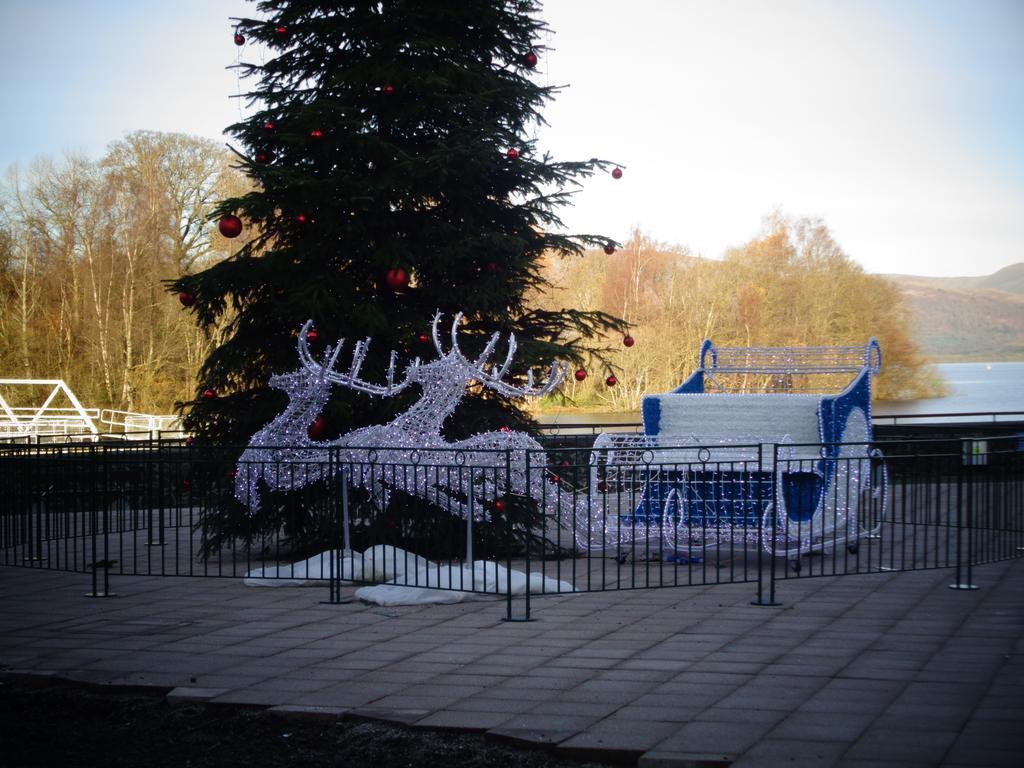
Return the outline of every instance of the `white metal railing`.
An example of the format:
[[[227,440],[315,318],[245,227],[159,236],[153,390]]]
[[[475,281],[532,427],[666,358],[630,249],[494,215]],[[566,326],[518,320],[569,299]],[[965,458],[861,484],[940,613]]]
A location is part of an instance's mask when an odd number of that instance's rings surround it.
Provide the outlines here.
[[[113,428],[105,431],[123,432],[127,439],[146,439],[161,431],[180,431],[181,427],[179,418],[174,415],[156,415],[110,409],[103,409],[99,415],[99,423]]]
[[[62,437],[67,440],[97,440],[101,433],[127,440],[157,438],[162,431],[181,431],[180,421],[177,416],[147,414],[111,409],[85,408],[63,380],[45,379],[0,379],[0,440],[6,441],[23,439],[36,440]],[[4,392],[15,388],[49,394],[34,399],[21,393],[17,400],[35,399],[39,405],[27,406],[12,406],[4,396]],[[53,405],[62,397],[67,399],[69,406]]]
[[[26,435],[39,434],[67,434],[82,433],[95,435],[99,432],[94,419],[63,380],[45,379],[5,379],[0,380],[0,434]],[[50,390],[39,405],[34,407],[12,407],[4,397],[3,390],[17,387],[24,389],[33,388],[41,392]],[[71,407],[61,407],[52,405],[62,395],[71,403]]]

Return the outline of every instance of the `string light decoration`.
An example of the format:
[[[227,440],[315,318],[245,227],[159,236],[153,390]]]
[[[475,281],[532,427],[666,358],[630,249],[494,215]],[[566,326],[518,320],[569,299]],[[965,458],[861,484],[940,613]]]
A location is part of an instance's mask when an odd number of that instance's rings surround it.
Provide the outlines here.
[[[841,544],[871,533],[859,515],[859,494],[869,489],[882,500],[880,510],[885,508],[886,479],[873,486],[866,448],[855,441],[863,439],[858,424],[851,428],[850,444],[844,444],[836,457],[823,459],[819,445],[795,445],[790,435],[741,434],[726,439],[692,435],[678,437],[604,433],[594,443],[589,483],[602,496],[604,539],[626,545],[634,541],[662,541],[666,549],[707,549],[734,543],[759,544],[781,557],[794,558],[827,544]],[[781,446],[777,457],[773,452],[773,445]]]
[[[493,333],[479,357],[470,361],[459,348],[458,330],[464,316],[459,312],[452,323],[449,350],[445,350],[438,330],[441,314],[436,312],[430,333],[439,358],[427,364],[416,358],[396,381],[397,355],[393,350],[383,385],[359,377],[371,339],[355,342],[347,372],[335,370],[346,340],[325,349],[321,362],[312,357],[307,338],[313,322],[308,321],[298,335],[297,348],[301,366],[293,372],[270,377],[270,385],[287,393],[289,402],[284,411],[255,434],[238,461],[234,496],[254,513],[260,509],[262,487],[288,492],[321,481],[346,467],[349,482],[368,491],[376,505],[385,507],[395,486],[465,518],[488,519],[493,512],[500,512],[510,494],[532,497],[547,512],[575,531],[577,542],[587,542],[594,531],[588,503],[559,488],[554,492],[545,486],[545,451],[529,434],[505,429],[477,434],[462,441],[449,442],[442,436],[442,424],[455,411],[472,381],[506,397],[538,397],[558,389],[569,371],[566,363],[553,361],[542,384],[529,369],[525,387],[506,382],[518,347],[514,334],[509,336],[507,355],[501,365],[488,365],[501,337]],[[316,423],[335,384],[372,396],[389,398],[417,384],[422,394],[414,404],[388,424],[356,429],[324,443],[310,438],[310,425]]]
[[[355,343],[347,372],[335,370],[345,339],[315,359],[309,349],[310,320],[298,335],[297,350],[301,365],[296,371],[271,377],[270,384],[289,395],[286,410],[255,434],[240,458],[235,475],[235,497],[254,513],[260,508],[262,488],[290,491],[325,480],[344,469],[347,482],[366,490],[377,507],[384,508],[397,488],[467,519],[485,520],[502,513],[511,495],[531,497],[548,518],[570,532],[581,550],[623,550],[636,542],[658,540],[671,549],[708,548],[731,542],[759,543],[780,556],[793,558],[823,546],[852,542],[869,533],[858,514],[861,491],[871,489],[884,497],[885,483],[872,488],[870,441],[870,379],[881,363],[876,341],[869,345],[865,363],[856,379],[839,395],[824,398],[807,395],[728,395],[681,391],[708,372],[702,368],[673,394],[644,398],[645,435],[601,434],[589,456],[589,491],[576,491],[548,468],[545,449],[529,435],[505,427],[455,442],[446,441],[440,430],[474,381],[506,397],[537,397],[553,391],[566,379],[568,365],[555,361],[540,385],[529,370],[525,387],[506,382],[518,345],[511,334],[503,363],[489,365],[501,337],[495,333],[475,361],[464,356],[457,341],[462,312],[452,322],[450,348],[442,346],[437,311],[430,330],[438,358],[428,363],[415,358],[398,379],[396,353],[392,351],[383,384],[360,378],[371,339]],[[391,422],[354,430],[329,441],[320,441],[323,411],[333,386],[343,386],[373,397],[391,397],[415,385],[421,388],[421,398]],[[668,412],[672,396],[699,412],[710,404],[735,410],[736,419],[711,418],[688,425]],[[780,424],[811,405],[812,424],[786,431]],[[790,494],[794,481],[807,483],[810,491]],[[792,362],[786,372],[797,376],[802,368]]]
[[[880,372],[881,352],[876,339],[861,347],[718,348],[705,340],[697,372],[671,393],[645,396],[643,404],[644,435],[600,435],[594,446],[601,471],[591,477],[591,486],[640,488],[630,508],[608,516],[609,528],[617,524],[624,539],[661,537],[669,547],[712,546],[736,540],[761,541],[768,550],[788,558],[842,543],[855,547],[859,538],[872,532],[859,514],[863,492],[870,489],[885,510],[886,477],[873,485],[870,461],[879,455],[871,449],[871,381]],[[743,384],[761,391],[744,391]]]
[[[758,437],[744,434],[716,441],[702,439],[695,435],[670,437],[638,434],[602,433],[594,442],[590,472],[590,484],[601,496],[605,512],[604,534],[607,540],[620,542],[622,547],[640,541],[661,541],[670,549],[711,548],[724,543],[758,543],[759,521],[771,499],[771,490],[763,475]]]

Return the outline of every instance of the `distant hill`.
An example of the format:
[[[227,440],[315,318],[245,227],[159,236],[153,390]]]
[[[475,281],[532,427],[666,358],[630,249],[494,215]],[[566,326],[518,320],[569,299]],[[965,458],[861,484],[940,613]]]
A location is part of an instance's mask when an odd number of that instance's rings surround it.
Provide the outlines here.
[[[987,276],[938,278],[906,275],[881,275],[900,286],[909,301],[913,317],[915,336],[922,352],[937,361],[1000,360],[1024,360],[1024,263],[1016,263]]]
[[[1024,295],[1024,263],[1018,263],[1006,267],[989,276],[982,278],[975,288],[999,290],[1017,294]]]
[[[901,284],[912,284],[942,289],[959,291],[979,289],[989,289],[1024,295],[1024,262],[1007,266],[990,275],[984,276],[958,277],[937,277],[889,274],[880,275]]]

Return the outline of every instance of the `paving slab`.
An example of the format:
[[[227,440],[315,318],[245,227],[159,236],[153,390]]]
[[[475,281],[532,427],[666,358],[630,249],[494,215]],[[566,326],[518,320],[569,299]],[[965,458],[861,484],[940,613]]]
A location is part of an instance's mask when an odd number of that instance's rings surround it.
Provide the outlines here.
[[[109,685],[159,687],[172,702],[203,701],[266,707],[283,715],[373,718],[419,727],[475,731],[588,757],[662,768],[707,765],[875,765],[1016,766],[1024,764],[1024,559],[976,567],[977,592],[949,590],[951,571],[924,571],[840,577],[787,577],[777,584],[779,607],[750,606],[755,584],[734,584],[538,597],[532,601],[533,623],[505,623],[502,601],[388,608],[359,603],[323,604],[327,589],[257,589],[232,579],[111,577],[115,598],[85,599],[89,576],[0,566],[0,669]]]

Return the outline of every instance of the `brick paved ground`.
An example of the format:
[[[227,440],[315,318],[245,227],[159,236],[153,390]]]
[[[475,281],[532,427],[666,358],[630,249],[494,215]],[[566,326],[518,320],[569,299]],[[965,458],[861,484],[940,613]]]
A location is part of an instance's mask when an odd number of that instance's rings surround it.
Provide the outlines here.
[[[418,727],[468,730],[552,745],[573,755],[611,757],[650,766],[733,763],[740,765],[1020,766],[1024,755],[1024,559],[976,568],[977,592],[949,590],[951,570],[789,580],[779,583],[780,608],[750,606],[754,585],[743,584],[546,597],[533,601],[533,623],[503,623],[504,603],[484,601],[445,606],[385,608],[360,604],[326,605],[327,588],[259,589],[229,579],[114,577],[115,599],[86,599],[90,581],[83,575],[0,567],[0,665],[15,670],[99,683],[167,687],[171,699],[257,704],[284,710],[347,714],[396,721]]]

